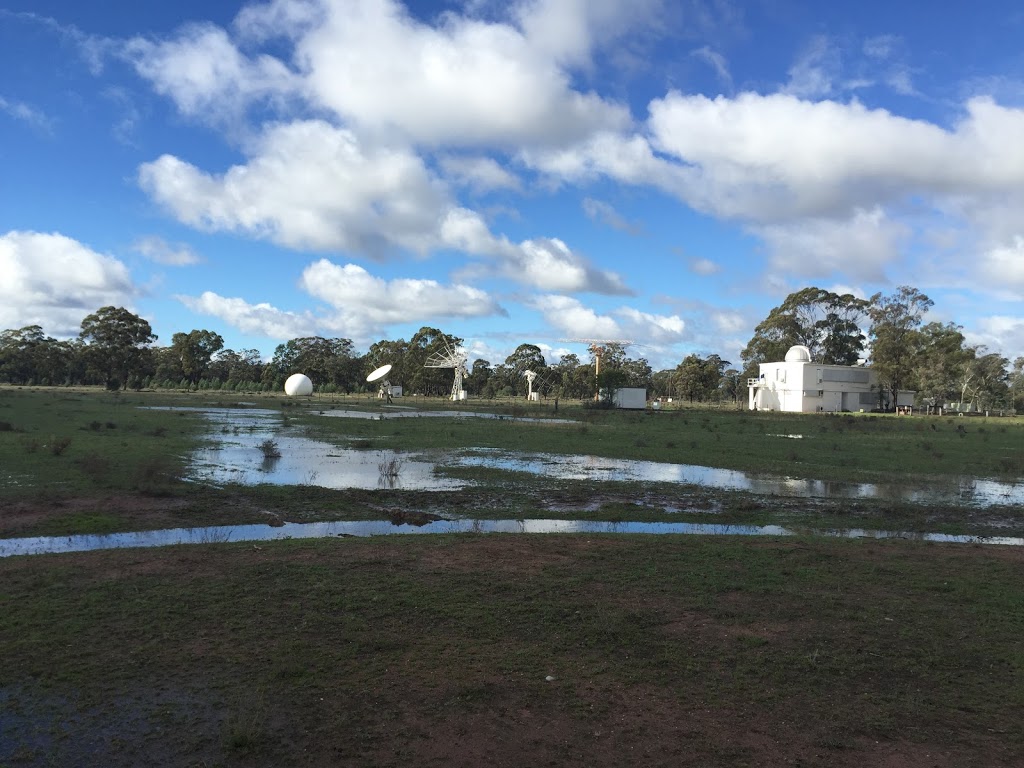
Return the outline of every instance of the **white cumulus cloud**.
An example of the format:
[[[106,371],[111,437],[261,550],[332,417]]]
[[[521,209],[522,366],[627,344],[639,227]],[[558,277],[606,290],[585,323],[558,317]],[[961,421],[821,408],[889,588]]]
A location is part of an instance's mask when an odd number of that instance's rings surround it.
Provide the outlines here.
[[[438,243],[437,223],[449,204],[445,193],[427,171],[419,157],[410,150],[384,146],[365,146],[351,131],[336,128],[323,121],[312,120],[271,126],[256,143],[246,164],[233,166],[222,174],[210,174],[174,156],[165,155],[140,167],[139,179],[143,188],[182,222],[201,229],[230,231],[270,240],[286,247],[308,250],[347,250],[379,256],[396,247],[424,253]]]
[[[1017,292],[1018,298],[1024,294],[1024,236],[1018,235],[1011,242],[1001,246],[993,248],[982,256],[981,267],[984,274],[994,283],[1001,284],[1004,290],[1009,289]]]
[[[158,236],[148,236],[139,239],[133,244],[134,250],[146,258],[157,263],[169,266],[187,266],[197,264],[201,262],[199,255],[194,252],[191,247],[183,243],[170,243]]]
[[[541,313],[548,324],[566,337],[627,340],[639,343],[657,345],[672,344],[683,339],[686,327],[684,321],[677,315],[665,316],[642,312],[627,306],[617,308],[608,314],[601,314],[574,298],[555,294],[539,295],[531,300],[530,306]]]
[[[45,332],[55,336],[77,336],[82,318],[103,306],[127,304],[138,292],[126,265],[114,257],[95,252],[87,246],[63,234],[28,231],[10,231],[0,236],[0,328],[19,328],[35,324],[42,326]]]
[[[191,117],[215,123],[224,123],[238,118],[254,101],[275,102],[301,92],[301,84],[297,77],[283,62],[266,54],[250,57],[241,52],[223,29],[209,23],[188,25],[182,28],[174,39],[159,41],[138,37],[129,40],[122,49],[122,55],[131,62],[140,76],[150,81],[157,93],[171,98],[182,113]]]
[[[212,316],[247,334],[279,340],[287,340],[292,338],[316,335],[318,327],[318,321],[308,312],[300,313],[291,312],[279,309],[266,302],[252,304],[241,298],[224,297],[207,290],[197,297],[185,296],[177,296],[178,300],[195,313]]]
[[[324,301],[345,317],[353,320],[360,318],[379,327],[389,324],[441,318],[479,317],[506,314],[500,305],[484,291],[465,285],[443,285],[433,280],[401,278],[388,281],[372,275],[356,264],[337,265],[323,258],[304,269],[299,285],[309,294]]]

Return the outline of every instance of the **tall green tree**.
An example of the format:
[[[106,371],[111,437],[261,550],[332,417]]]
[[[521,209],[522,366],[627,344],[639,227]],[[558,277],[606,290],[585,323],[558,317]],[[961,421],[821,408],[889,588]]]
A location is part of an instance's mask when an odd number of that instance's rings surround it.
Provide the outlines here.
[[[31,325],[18,329],[5,330],[0,335],[0,379],[16,384],[25,384],[35,379],[38,374],[38,360],[40,351],[47,339],[40,325]]]
[[[919,331],[915,345],[916,352],[913,364],[913,377],[916,383],[919,398],[929,405],[942,406],[951,401],[958,399],[958,387],[973,352],[965,347],[965,339],[960,326],[953,323],[932,322],[925,325]]]
[[[490,397],[494,397],[493,387],[489,386],[492,374],[491,363],[484,359],[479,358],[474,360],[470,368],[469,382],[467,384],[467,390],[478,396]]]
[[[292,339],[276,348],[271,366],[276,375],[275,386],[280,387],[287,376],[298,372],[305,373],[318,388],[330,385],[350,392],[361,383],[360,378],[361,361],[353,356],[353,342],[345,338],[326,338],[317,336]]]
[[[1013,362],[1012,368],[1008,380],[1008,385],[1010,389],[1010,408],[1015,412],[1019,412],[1021,400],[1024,399],[1024,356],[1019,356]]]
[[[986,410],[998,407],[1008,402],[1010,395],[1008,383],[1010,376],[1008,369],[1009,361],[1004,357],[996,353],[983,353],[983,347],[971,348],[970,358],[964,367],[961,379],[961,388],[960,401],[969,409]]]
[[[630,387],[643,388],[649,391],[653,389],[653,374],[652,369],[647,359],[642,357],[638,358],[627,358],[621,362],[620,369],[625,372],[627,377],[625,386]]]
[[[207,370],[207,377],[234,386],[245,383],[251,385],[260,381],[264,366],[261,353],[256,349],[245,349],[238,351],[230,349],[222,349],[214,355]]]
[[[745,398],[747,394],[746,388],[742,386],[742,376],[740,371],[734,368],[727,368],[722,372],[719,384],[719,389],[722,400],[726,400],[736,403],[742,398]]]
[[[582,364],[578,356],[572,352],[560,357],[559,361],[552,367],[552,378],[555,383],[555,389],[564,397],[582,399],[594,396],[596,383],[593,370],[590,366]]]
[[[542,376],[547,373],[548,367],[542,351],[539,347],[533,344],[524,343],[519,345],[504,361],[504,375],[514,395],[525,395],[529,389],[528,383],[525,377],[525,373],[528,369]]]
[[[83,319],[79,338],[87,345],[87,357],[90,367],[99,374],[108,389],[117,385],[127,389],[130,380],[140,378],[149,369],[152,360],[150,346],[157,338],[147,321],[122,307],[106,306],[87,316]]]
[[[741,353],[748,376],[756,376],[758,363],[782,361],[790,347],[800,345],[808,347],[813,361],[826,364],[853,365],[861,358],[865,347],[865,338],[860,326],[865,317],[868,302],[848,294],[839,294],[815,287],[808,287],[792,293],[757,326],[753,336]]]
[[[679,394],[692,402],[696,400],[701,402],[709,400],[717,395],[721,382],[723,371],[731,364],[727,361],[722,360],[716,353],[703,358],[695,354],[689,354],[677,367],[675,373],[675,386]]]
[[[871,323],[869,331],[871,338],[871,365],[878,376],[881,388],[890,394],[890,407],[894,408],[899,390],[908,389],[913,381],[914,367],[921,340],[920,329],[924,315],[933,305],[932,300],[915,288],[901,285],[893,294],[886,296],[878,292],[871,297],[868,312]]]
[[[445,333],[439,329],[425,326],[418,330],[409,341],[407,352],[408,359],[407,363],[410,374],[409,385],[412,391],[427,395],[443,396],[451,392],[454,374],[452,369],[438,368],[426,368],[425,364],[432,355],[461,346],[463,339]]]
[[[214,355],[224,347],[224,339],[218,334],[212,331],[195,329],[187,333],[182,332],[176,333],[172,336],[172,347],[173,353],[179,361],[183,372],[193,388],[196,388],[206,372]]]

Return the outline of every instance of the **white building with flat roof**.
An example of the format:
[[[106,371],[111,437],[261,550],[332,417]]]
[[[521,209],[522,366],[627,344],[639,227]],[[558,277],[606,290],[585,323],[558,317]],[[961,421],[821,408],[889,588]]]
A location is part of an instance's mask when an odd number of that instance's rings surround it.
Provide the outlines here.
[[[882,393],[881,401],[877,374],[868,366],[827,365],[812,362],[809,350],[804,346],[793,346],[787,353],[783,362],[759,364],[759,377],[748,379],[749,409],[810,413],[818,412],[869,411],[880,406],[892,408],[887,393]],[[915,392],[899,392],[897,406],[912,406]]]

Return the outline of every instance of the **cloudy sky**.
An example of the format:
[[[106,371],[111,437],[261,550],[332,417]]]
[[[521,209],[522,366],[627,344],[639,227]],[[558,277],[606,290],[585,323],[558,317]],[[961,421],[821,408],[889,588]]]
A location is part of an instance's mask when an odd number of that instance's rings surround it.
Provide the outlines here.
[[[106,304],[123,305],[147,318],[163,343],[175,332],[204,327],[222,333],[228,346],[272,352],[277,343],[301,335],[347,336],[361,352],[382,338],[398,339],[428,324],[466,339],[476,356],[499,362],[520,343],[536,343],[554,360],[564,351],[585,352],[572,338],[631,339],[656,368],[673,366],[691,351],[736,361],[756,324],[791,291],[811,285],[865,296],[909,283],[936,301],[931,319],[963,324],[969,340],[1011,357],[1024,354],[1024,13],[1016,2],[932,3],[700,0],[274,0],[263,2],[96,0],[0,0],[0,329],[39,323],[53,336],[76,335],[82,316]]]

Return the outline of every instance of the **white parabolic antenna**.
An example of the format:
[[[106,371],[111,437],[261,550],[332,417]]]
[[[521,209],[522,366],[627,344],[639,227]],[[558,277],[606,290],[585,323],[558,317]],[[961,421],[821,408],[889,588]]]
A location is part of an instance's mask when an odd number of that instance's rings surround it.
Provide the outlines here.
[[[392,368],[392,364],[386,364],[372,371],[366,378],[366,382],[373,382],[385,377],[389,373]]]
[[[312,394],[313,390],[313,385],[310,379],[304,374],[300,373],[296,373],[289,376],[285,383],[285,391],[288,396],[308,396]]]
[[[454,379],[450,399],[454,401],[460,401],[465,399],[465,393],[463,389],[463,378],[470,374],[467,367],[468,359],[468,351],[459,344],[453,345],[443,338],[444,349],[433,353],[426,360],[424,367],[433,368],[452,368],[454,372]]]
[[[531,370],[525,370],[523,374],[527,380],[528,384],[528,400],[534,400],[533,384],[539,374]]]

